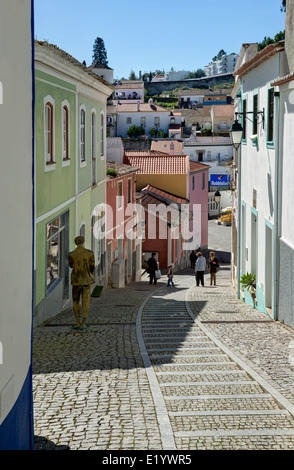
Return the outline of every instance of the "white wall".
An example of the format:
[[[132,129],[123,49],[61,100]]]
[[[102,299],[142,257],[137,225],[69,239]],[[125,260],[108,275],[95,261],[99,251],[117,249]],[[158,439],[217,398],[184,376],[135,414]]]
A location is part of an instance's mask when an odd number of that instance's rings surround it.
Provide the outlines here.
[[[107,160],[111,161],[115,161],[119,163],[123,162],[124,149],[123,144],[121,138],[117,137],[107,137]]]
[[[233,149],[232,145],[226,145],[212,146],[206,145],[200,146],[184,145],[183,152],[191,157],[191,161],[198,161],[197,154],[199,152],[203,152],[203,162],[206,163],[211,164],[211,162],[218,160],[218,156],[220,153],[220,160],[225,160],[229,159],[233,157]],[[210,156],[209,154],[210,151]]]
[[[110,84],[113,84],[113,70],[109,69],[100,69],[96,68],[98,69],[92,69],[92,72],[101,77],[105,80]]]
[[[28,372],[31,361],[32,283],[33,262],[32,251],[32,229],[33,225],[32,214],[32,85],[31,28],[31,2],[20,0],[1,0],[0,31],[0,54],[1,62],[0,77],[3,87],[3,104],[0,104],[0,152],[1,156],[0,189],[1,200],[0,211],[1,228],[0,233],[1,257],[1,271],[0,294],[1,302],[0,325],[0,340],[3,347],[3,363],[0,367],[0,398],[6,385],[10,380],[9,391],[3,403],[2,414],[0,408],[0,425],[8,414],[16,401]]]
[[[244,267],[245,271],[252,272],[252,259],[254,255],[255,245],[252,241],[252,222],[253,190],[256,190],[257,230],[257,282],[260,296],[266,293],[266,266],[270,265],[265,246],[266,236],[266,224],[270,224],[272,228],[273,245],[271,273],[267,275],[267,280],[271,274],[273,279],[275,271],[274,265],[276,261],[274,251],[275,244],[274,240],[275,232],[275,204],[277,195],[276,188],[276,161],[278,149],[277,144],[277,133],[278,111],[277,100],[275,104],[275,129],[274,138],[275,144],[274,148],[270,148],[267,144],[268,108],[268,92],[271,81],[278,77],[280,73],[280,68],[283,58],[276,54],[251,71],[242,79],[243,91],[243,97],[247,97],[247,111],[253,111],[253,94],[258,91],[258,110],[265,108],[265,126],[258,124],[258,143],[255,147],[249,137],[253,134],[252,123],[247,119],[247,138],[246,143],[241,144],[241,200],[245,203],[241,209],[245,215],[245,230],[246,246],[241,249],[241,258],[244,258],[244,248],[248,249]],[[257,307],[261,306],[262,300],[261,296]]]
[[[169,112],[155,112],[157,113],[149,112],[146,113],[142,112],[138,112],[136,113],[117,113],[117,136],[123,137],[123,138],[127,137],[127,132],[130,127],[134,125],[139,126],[141,125],[140,121],[141,117],[145,117],[146,121],[145,134],[149,135],[150,128],[155,127],[154,121],[155,117],[160,117],[160,123],[159,128],[163,130],[168,133],[169,123]],[[131,118],[131,124],[127,124],[127,117]]]
[[[294,192],[294,160],[293,156],[294,142],[294,135],[293,131],[294,127],[294,81],[292,81],[282,93],[281,91],[281,116],[284,120],[281,120],[282,140],[281,144],[282,144],[281,150],[283,163],[281,175],[281,194],[280,194],[282,202],[281,209],[281,238],[294,249],[294,214],[293,210]]]

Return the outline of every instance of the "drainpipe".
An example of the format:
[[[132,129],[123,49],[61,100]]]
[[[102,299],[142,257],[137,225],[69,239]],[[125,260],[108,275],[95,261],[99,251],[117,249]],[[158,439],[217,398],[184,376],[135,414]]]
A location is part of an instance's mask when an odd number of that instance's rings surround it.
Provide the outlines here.
[[[280,147],[279,149],[280,143],[280,92],[274,92],[275,105],[275,109],[277,109],[276,118],[277,119],[275,128],[277,139],[276,137],[275,160],[275,191],[274,214],[274,251],[273,255],[274,263],[274,277],[273,281],[274,285],[273,293],[274,297],[274,306],[273,319],[276,320],[278,319],[278,294],[279,264],[279,248],[280,226],[279,203],[279,195],[280,163]]]

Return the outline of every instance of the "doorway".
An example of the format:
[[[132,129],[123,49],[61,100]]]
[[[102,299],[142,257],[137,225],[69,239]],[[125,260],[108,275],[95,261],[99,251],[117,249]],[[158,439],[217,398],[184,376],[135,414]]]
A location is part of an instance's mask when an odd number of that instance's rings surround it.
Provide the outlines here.
[[[257,215],[252,209],[251,216],[251,272],[253,275],[257,275]]]
[[[241,275],[245,274],[246,272],[246,207],[245,203],[242,203],[241,214],[241,264]]]

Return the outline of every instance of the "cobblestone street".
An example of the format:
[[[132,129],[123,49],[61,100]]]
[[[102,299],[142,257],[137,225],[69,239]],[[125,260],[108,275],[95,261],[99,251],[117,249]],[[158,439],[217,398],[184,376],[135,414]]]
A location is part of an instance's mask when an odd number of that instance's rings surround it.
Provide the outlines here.
[[[229,265],[222,265],[217,277],[217,287],[209,286],[208,274],[205,275],[205,287],[196,287],[193,272],[189,269],[175,275],[175,287],[167,287],[164,276],[156,286],[149,286],[147,278],[119,290],[104,290],[101,298],[92,298],[88,319],[89,333],[72,333],[73,313],[69,311],[59,315],[46,325],[34,329],[34,355],[33,370],[35,441],[36,449],[166,450],[221,449],[290,449],[294,450],[294,368],[290,360],[290,344],[294,339],[294,330],[272,320],[268,317],[238,300],[230,284]]]

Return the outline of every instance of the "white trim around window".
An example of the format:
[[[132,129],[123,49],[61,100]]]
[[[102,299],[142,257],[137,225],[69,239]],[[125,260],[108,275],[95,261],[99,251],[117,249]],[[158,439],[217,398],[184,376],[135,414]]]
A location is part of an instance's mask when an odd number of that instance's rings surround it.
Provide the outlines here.
[[[62,167],[69,166],[70,164],[70,106],[68,101],[64,100],[61,104],[61,112],[62,140]]]
[[[86,147],[86,108],[84,105],[80,105],[79,110],[79,154],[80,168],[84,167],[87,165],[86,152],[87,148]]]
[[[44,99],[43,103],[44,125],[44,166],[45,172],[51,171],[55,170],[56,163],[55,158],[55,102],[51,95],[47,95]]]

